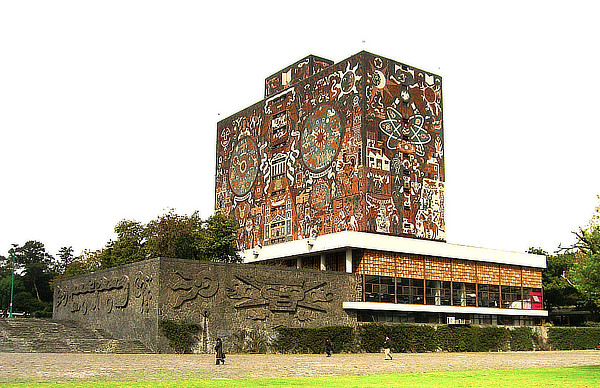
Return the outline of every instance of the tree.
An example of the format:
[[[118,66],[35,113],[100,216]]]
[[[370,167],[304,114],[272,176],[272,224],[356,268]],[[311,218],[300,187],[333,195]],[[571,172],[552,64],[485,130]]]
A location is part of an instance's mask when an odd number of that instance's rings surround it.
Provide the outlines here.
[[[102,251],[100,250],[92,252],[88,250],[84,250],[81,255],[73,259],[73,261],[68,264],[63,272],[53,278],[49,283],[52,290],[56,281],[63,278],[94,272],[102,267],[100,255]]]
[[[544,308],[550,311],[558,307],[571,306],[583,307],[585,299],[567,278],[566,276],[573,267],[575,260],[575,256],[571,253],[560,253],[555,255],[551,255],[539,248],[529,248],[528,253],[533,254],[537,254],[546,256],[546,269],[542,270],[542,282],[544,289]]]
[[[574,286],[587,300],[593,308],[593,312],[597,315],[600,310],[600,205],[598,205],[592,218],[588,226],[580,228],[578,232],[574,232],[576,238],[576,242],[567,252],[571,253],[574,257],[574,264],[568,275]]]
[[[108,268],[123,265],[147,259],[145,248],[145,229],[144,225],[136,221],[128,220],[122,220],[115,226],[114,230],[117,235],[117,240],[108,242],[106,247],[99,252],[99,256],[102,268]]]
[[[10,305],[11,285],[12,280],[10,275],[0,278],[0,308],[4,311],[8,310]],[[16,274],[14,280],[14,295],[21,292],[26,292],[23,282],[22,277]],[[13,311],[22,311],[23,309],[18,304],[14,303],[13,307]]]
[[[49,286],[49,282],[55,275],[50,269],[53,258],[50,254],[46,253],[44,244],[37,241],[31,240],[26,242],[23,246],[18,246],[10,249],[9,254],[15,254],[15,266],[23,270],[23,280],[26,290],[40,302],[52,302],[52,293]]]
[[[55,271],[59,273],[64,273],[67,267],[75,260],[75,256],[73,254],[74,251],[72,246],[67,247],[61,247],[58,253],[58,259],[55,267]]]
[[[239,226],[236,220],[232,216],[222,213],[215,213],[204,223],[204,227],[198,243],[201,254],[201,258],[205,260],[212,260],[222,262],[240,262],[241,258],[237,252],[237,244],[236,239]]]
[[[147,242],[146,247],[149,257],[167,257],[199,260],[201,256],[197,242],[201,235],[202,222],[196,211],[191,216],[177,215],[172,208],[165,214],[159,216],[147,224],[146,229]]]
[[[238,262],[242,260],[237,253],[236,235],[239,227],[236,220],[228,215],[217,213],[210,217],[205,221],[201,220],[197,212],[189,216],[177,214],[171,209],[145,225],[139,222],[130,220],[122,220],[115,226],[116,240],[108,242],[104,248],[92,253],[88,252],[86,256],[72,259],[72,247],[64,247],[59,251],[60,265],[72,260],[65,268],[62,277],[66,277],[89,272],[99,268],[109,268],[152,258],[160,257],[199,260],[211,260],[223,262]]]
[[[218,212],[205,221],[201,220],[196,211],[190,216],[178,215],[171,209],[169,212],[148,223],[146,228],[148,257],[169,257],[198,260],[211,260],[223,262],[240,262],[237,252],[236,239],[238,227],[237,221],[232,217]]]

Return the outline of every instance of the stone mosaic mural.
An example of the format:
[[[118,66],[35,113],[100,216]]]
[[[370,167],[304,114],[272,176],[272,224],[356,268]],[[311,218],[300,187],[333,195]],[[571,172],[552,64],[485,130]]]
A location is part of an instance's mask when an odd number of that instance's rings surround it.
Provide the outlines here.
[[[268,78],[265,84],[265,99],[218,123],[216,173],[216,210],[234,215],[240,224],[238,243],[240,250],[347,230],[364,231],[445,241],[445,215],[442,102],[441,77],[367,52],[361,52],[337,64],[317,57],[310,56]]]

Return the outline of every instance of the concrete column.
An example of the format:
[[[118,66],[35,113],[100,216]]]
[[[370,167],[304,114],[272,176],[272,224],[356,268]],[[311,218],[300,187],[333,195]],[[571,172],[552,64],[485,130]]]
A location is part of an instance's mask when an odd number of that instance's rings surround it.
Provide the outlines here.
[[[346,272],[348,273],[352,273],[352,266],[353,262],[352,261],[352,248],[351,250],[350,248],[346,250]]]
[[[326,269],[326,259],[325,254],[321,254],[320,257],[320,270],[325,271]]]
[[[302,268],[302,260],[299,256],[296,261],[296,268],[298,269]]]

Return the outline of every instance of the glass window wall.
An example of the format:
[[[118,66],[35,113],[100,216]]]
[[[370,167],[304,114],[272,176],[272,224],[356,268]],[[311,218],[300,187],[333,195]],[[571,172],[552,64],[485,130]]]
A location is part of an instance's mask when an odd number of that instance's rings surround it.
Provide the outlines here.
[[[428,280],[426,283],[426,305],[451,305],[451,301],[450,282],[446,281],[435,281]]]
[[[452,292],[453,296],[453,306],[476,306],[477,296],[475,283],[453,282]]]

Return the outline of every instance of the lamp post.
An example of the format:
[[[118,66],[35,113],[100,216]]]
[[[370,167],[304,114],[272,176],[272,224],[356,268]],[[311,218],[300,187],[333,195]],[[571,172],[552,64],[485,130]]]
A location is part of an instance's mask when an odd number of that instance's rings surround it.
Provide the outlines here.
[[[10,298],[9,313],[8,318],[13,318],[13,303],[14,283],[14,277],[15,257],[15,248],[19,245],[17,244],[12,244],[13,246],[12,255],[11,253],[12,261],[11,282],[11,291]]]

